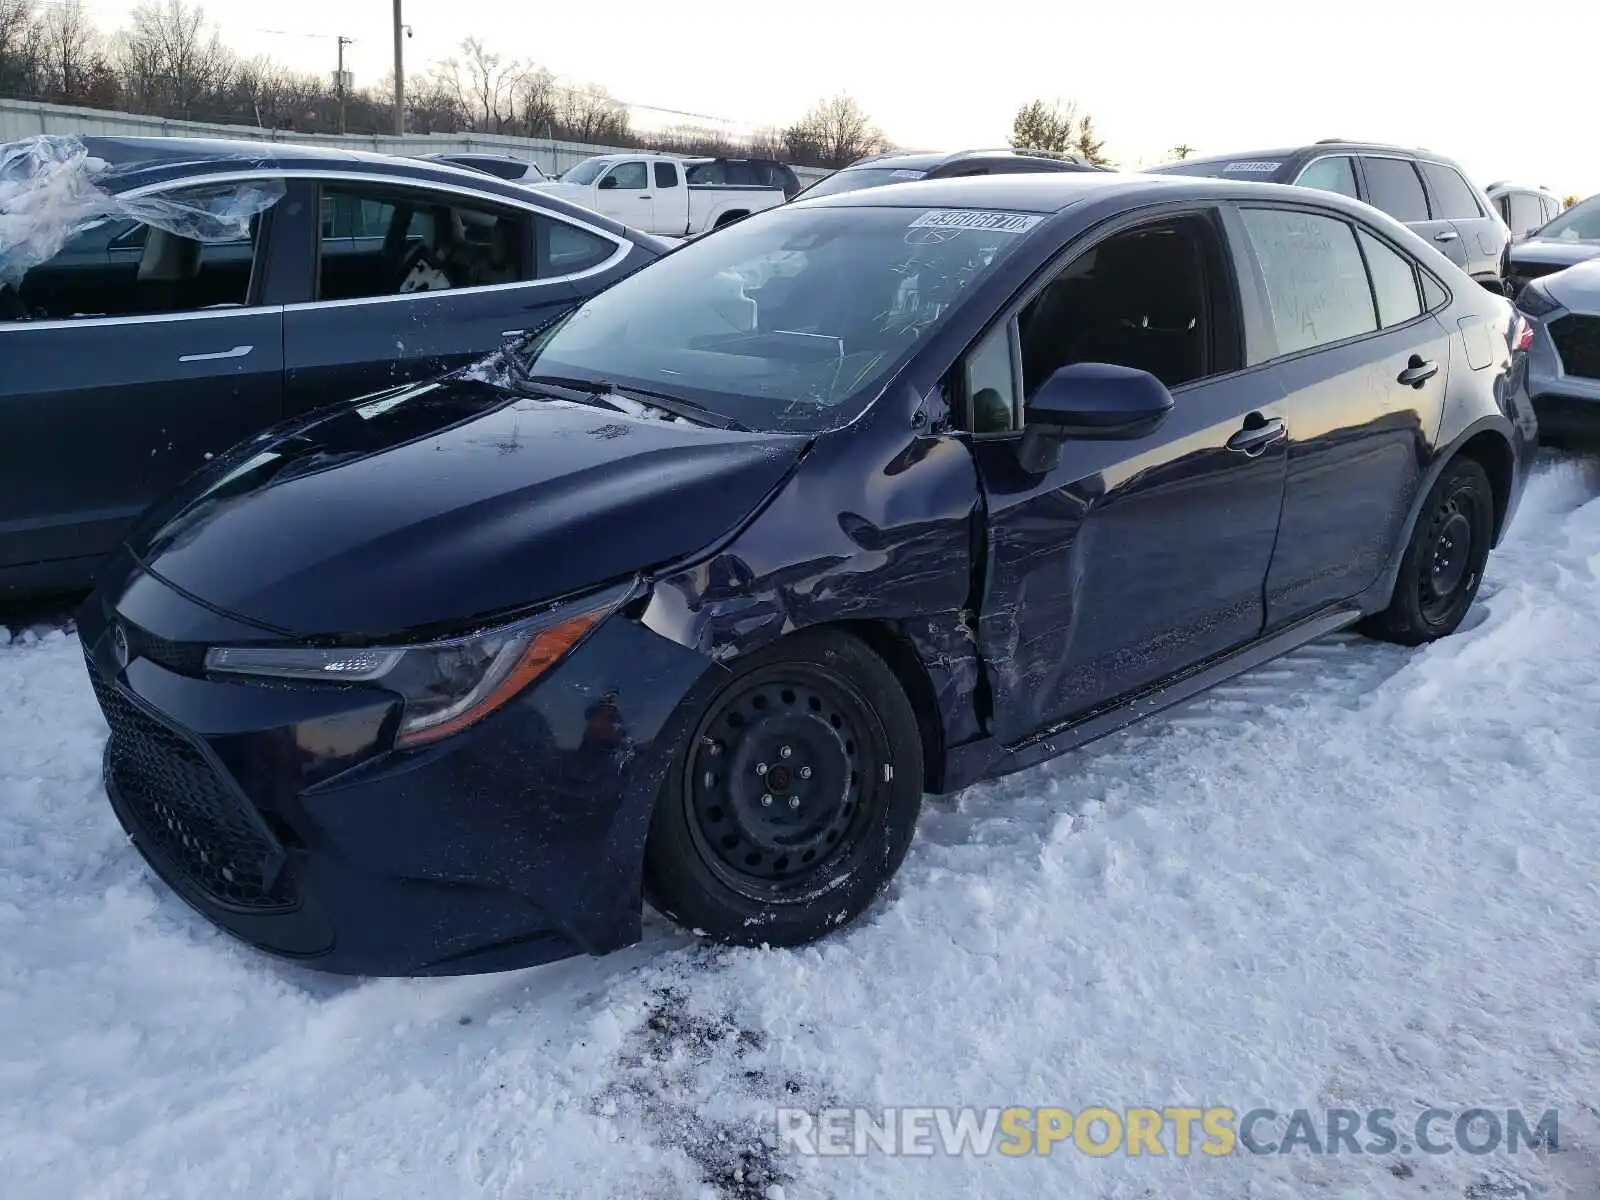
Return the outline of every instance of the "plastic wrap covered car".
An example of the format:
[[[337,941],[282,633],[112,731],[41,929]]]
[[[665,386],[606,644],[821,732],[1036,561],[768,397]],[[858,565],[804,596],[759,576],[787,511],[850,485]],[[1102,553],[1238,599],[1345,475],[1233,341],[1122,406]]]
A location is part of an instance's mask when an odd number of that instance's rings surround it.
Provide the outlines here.
[[[47,137],[0,145],[0,509],[0,596],[83,588],[137,514],[214,455],[286,418],[389,385],[429,378],[469,365],[663,253],[668,245],[550,196],[447,164],[265,142]]]

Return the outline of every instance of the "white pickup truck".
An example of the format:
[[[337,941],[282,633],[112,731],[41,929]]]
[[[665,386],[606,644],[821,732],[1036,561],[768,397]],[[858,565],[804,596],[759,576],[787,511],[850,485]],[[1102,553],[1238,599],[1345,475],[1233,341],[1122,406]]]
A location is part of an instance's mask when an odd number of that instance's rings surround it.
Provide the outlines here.
[[[782,188],[692,183],[688,171],[701,161],[642,153],[601,155],[585,159],[554,180],[529,185],[584,206],[640,230],[657,235],[680,238],[698,235],[757,212],[782,205],[787,199]]]

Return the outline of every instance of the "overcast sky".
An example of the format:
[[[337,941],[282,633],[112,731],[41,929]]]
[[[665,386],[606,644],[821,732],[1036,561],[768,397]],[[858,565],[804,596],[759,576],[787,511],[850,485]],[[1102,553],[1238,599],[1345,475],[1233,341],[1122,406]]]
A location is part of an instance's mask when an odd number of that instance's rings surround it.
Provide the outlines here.
[[[601,84],[621,100],[728,120],[737,131],[790,121],[819,96],[848,90],[897,144],[933,149],[1004,144],[1015,108],[1034,98],[1073,100],[1095,117],[1110,152],[1124,167],[1158,161],[1178,142],[1204,153],[1266,148],[1336,136],[1420,145],[1457,158],[1481,186],[1506,176],[1584,195],[1600,191],[1600,0],[1453,0],[1123,0],[1078,5],[1054,0],[924,0],[591,0],[404,0],[408,73],[454,52],[463,38],[475,35],[504,56],[538,63],[567,80]],[[356,39],[345,55],[358,87],[378,84],[392,66],[392,0],[214,0],[205,7],[231,45],[309,70],[332,72],[338,34]],[[135,0],[89,0],[102,25],[120,24]]]

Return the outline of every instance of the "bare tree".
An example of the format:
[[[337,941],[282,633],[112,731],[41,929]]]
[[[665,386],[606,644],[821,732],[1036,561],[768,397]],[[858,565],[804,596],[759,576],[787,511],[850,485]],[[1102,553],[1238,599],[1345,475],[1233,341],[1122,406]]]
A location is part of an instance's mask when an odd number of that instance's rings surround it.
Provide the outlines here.
[[[43,48],[48,94],[64,103],[77,103],[91,98],[97,77],[104,72],[105,64],[99,47],[100,35],[91,17],[79,0],[63,0],[45,11],[42,23]]]
[[[749,148],[752,157],[777,159],[783,157],[786,152],[783,129],[765,128],[757,131],[750,139]]]
[[[497,133],[514,120],[518,81],[527,69],[519,60],[505,60],[500,54],[491,51],[477,38],[469,37],[460,44],[462,60],[448,59],[439,77],[448,84],[475,131]]]
[[[1193,153],[1193,147],[1187,144],[1181,143],[1172,147],[1168,152],[1170,161],[1180,161],[1189,158]]]
[[[120,54],[124,89],[141,110],[165,116],[188,117],[203,115],[203,102],[214,97],[226,86],[235,64],[234,56],[222,42],[216,28],[207,26],[203,7],[178,0],[149,0],[132,11],[131,26],[123,35]]]
[[[563,89],[558,107],[559,120],[566,137],[574,141],[607,144],[623,144],[631,139],[631,120],[626,106],[612,98],[605,89],[597,86],[570,86]]]
[[[886,140],[857,101],[844,92],[830,98],[819,101],[796,123],[784,131],[783,140],[790,156],[824,166],[841,168],[861,157],[882,151],[886,145]]]
[[[532,68],[523,72],[516,82],[515,88],[516,100],[520,109],[522,130],[529,137],[554,138],[561,120],[561,90],[551,72],[544,68]]]
[[[0,0],[0,94],[33,98],[42,88],[44,34],[36,0]]]

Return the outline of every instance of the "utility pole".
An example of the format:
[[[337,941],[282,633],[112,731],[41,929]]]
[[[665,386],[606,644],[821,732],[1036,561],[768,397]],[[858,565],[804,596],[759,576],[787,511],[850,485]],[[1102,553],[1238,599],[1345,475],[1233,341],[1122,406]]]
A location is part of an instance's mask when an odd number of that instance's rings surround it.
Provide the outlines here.
[[[404,74],[402,40],[403,31],[409,33],[408,28],[402,24],[402,0],[393,0],[393,44],[394,66],[394,133],[397,138],[403,136],[405,131]]]
[[[346,45],[353,43],[353,39],[340,35],[338,39],[338,65],[336,75],[336,80],[338,100],[338,116],[339,134],[346,134],[346,73],[344,67],[344,49]]]

